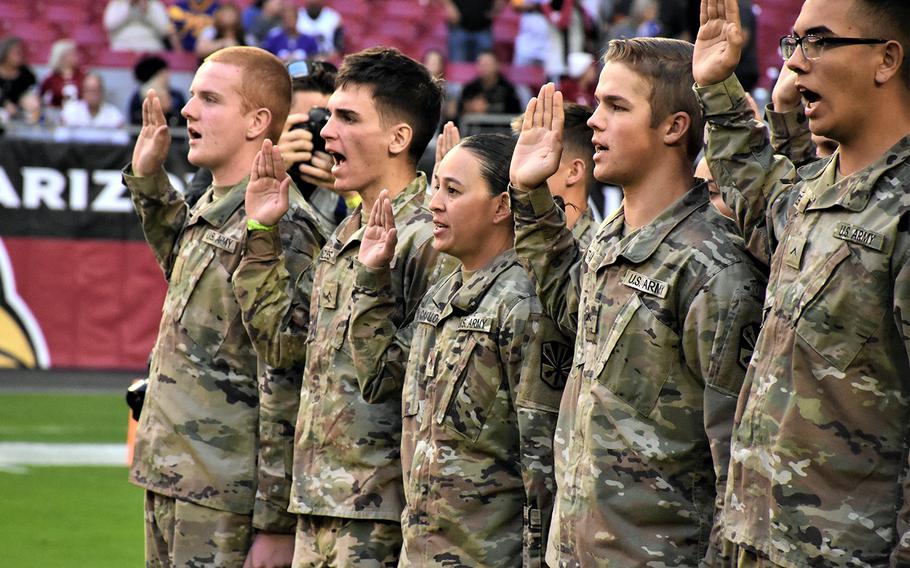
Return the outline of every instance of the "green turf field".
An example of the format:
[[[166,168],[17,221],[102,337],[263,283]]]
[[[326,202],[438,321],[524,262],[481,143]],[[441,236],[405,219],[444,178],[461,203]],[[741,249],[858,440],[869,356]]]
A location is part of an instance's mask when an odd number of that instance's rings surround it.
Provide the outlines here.
[[[11,568],[29,567],[118,568],[143,566],[142,490],[127,483],[127,467],[71,466],[24,466],[0,471],[0,565]],[[25,394],[0,392],[0,442],[85,443],[120,443],[126,439],[127,410],[121,394],[61,394],[45,393]]]

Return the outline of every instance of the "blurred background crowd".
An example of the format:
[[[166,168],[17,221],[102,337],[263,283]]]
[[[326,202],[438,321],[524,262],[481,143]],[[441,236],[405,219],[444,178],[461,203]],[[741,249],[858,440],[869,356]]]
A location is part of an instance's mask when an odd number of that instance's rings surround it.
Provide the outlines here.
[[[600,53],[610,38],[661,35],[693,41],[698,22],[698,3],[691,0],[116,0],[103,2],[51,0],[0,0],[0,124],[8,129],[23,126],[59,129],[58,137],[128,143],[126,132],[107,131],[141,123],[141,99],[150,87],[161,93],[171,125],[180,125],[180,111],[194,70],[205,56],[229,45],[258,45],[286,60],[321,59],[339,62],[343,55],[376,45],[390,45],[423,62],[446,84],[446,119],[457,121],[468,134],[484,127],[504,128],[543,82],[554,80],[569,101],[592,105]],[[740,12],[750,39],[738,75],[761,104],[777,68],[776,40],[788,30],[796,0],[740,0]]]

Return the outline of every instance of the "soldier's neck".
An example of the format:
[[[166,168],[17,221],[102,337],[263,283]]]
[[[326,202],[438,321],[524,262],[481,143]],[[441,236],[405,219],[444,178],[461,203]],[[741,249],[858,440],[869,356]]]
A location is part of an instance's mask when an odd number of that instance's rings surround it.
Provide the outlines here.
[[[623,205],[625,224],[631,230],[635,230],[650,223],[690,190],[694,184],[694,178],[690,167],[687,169],[683,167],[668,175],[668,171],[658,172],[652,172],[657,175],[646,175],[633,184],[627,184],[623,186],[624,201]]]
[[[378,179],[367,187],[357,190],[362,199],[362,209],[367,218],[381,191],[387,189],[392,200],[399,194],[413,181],[417,174],[415,169],[412,167],[407,169],[401,168],[397,169]]]

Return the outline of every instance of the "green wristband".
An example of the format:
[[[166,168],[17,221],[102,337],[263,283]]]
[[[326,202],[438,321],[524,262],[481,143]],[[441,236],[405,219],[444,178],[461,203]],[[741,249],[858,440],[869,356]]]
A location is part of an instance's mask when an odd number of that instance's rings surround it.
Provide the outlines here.
[[[277,228],[277,225],[269,226],[270,225],[265,225],[254,219],[248,219],[247,224],[247,231],[271,231]]]

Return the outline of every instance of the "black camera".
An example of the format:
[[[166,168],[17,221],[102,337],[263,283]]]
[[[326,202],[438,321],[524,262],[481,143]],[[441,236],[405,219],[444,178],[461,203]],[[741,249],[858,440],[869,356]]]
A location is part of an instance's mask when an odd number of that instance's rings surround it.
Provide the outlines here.
[[[308,130],[312,134],[313,148],[314,154],[316,151],[325,152],[325,140],[321,137],[320,133],[322,129],[326,124],[331,116],[329,110],[323,107],[312,107],[309,112],[307,120],[299,123],[291,127],[291,130],[300,129]]]
[[[126,401],[131,411],[133,419],[138,421],[141,413],[148,385],[148,379],[142,379],[133,383],[126,391]]]

